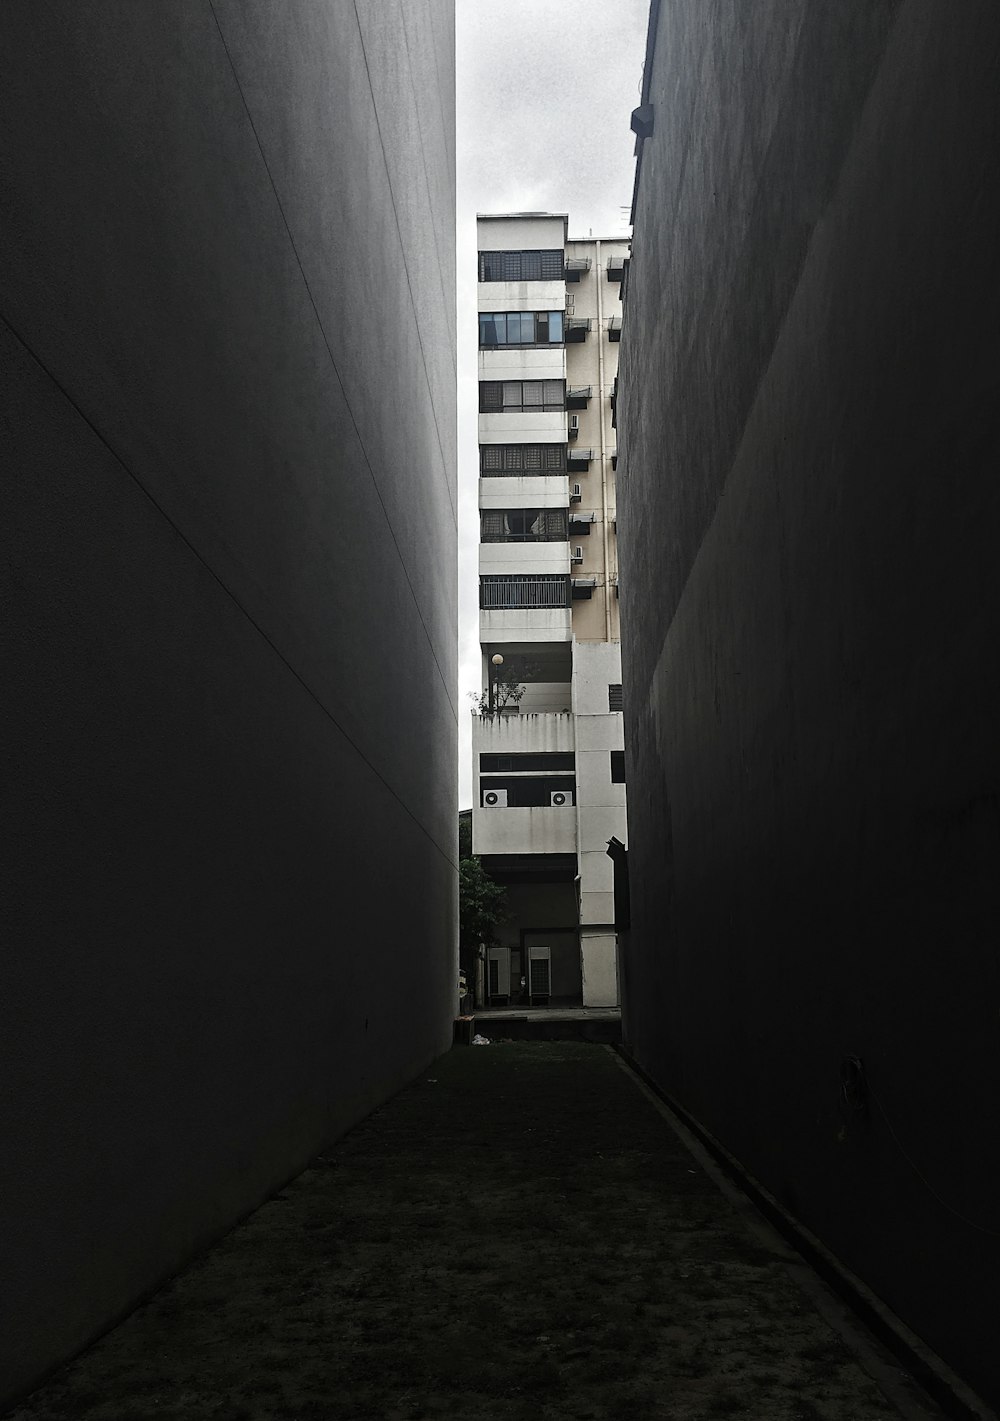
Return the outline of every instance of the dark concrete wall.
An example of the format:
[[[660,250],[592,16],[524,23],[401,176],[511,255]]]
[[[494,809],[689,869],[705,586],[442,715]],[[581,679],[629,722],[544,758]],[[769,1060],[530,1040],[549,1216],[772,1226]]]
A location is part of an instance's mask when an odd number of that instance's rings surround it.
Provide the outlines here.
[[[0,9],[3,214],[0,235],[3,418],[4,678],[15,719],[6,731],[4,949],[0,1183],[3,1217],[0,1395],[10,1395],[80,1345],[450,1044],[456,969],[454,105],[452,4],[274,4],[272,0],[8,0]]]
[[[625,976],[627,1037],[639,1062],[954,1366],[995,1399],[1000,1395],[994,1316],[998,1254],[1000,836],[1000,635],[1000,359],[1000,9],[990,0],[852,0],[837,4],[663,0],[648,82],[656,126],[642,153],[621,362],[619,500],[632,912]],[[866,1113],[843,1114],[838,1101],[840,1062],[862,1056],[875,1097]]]

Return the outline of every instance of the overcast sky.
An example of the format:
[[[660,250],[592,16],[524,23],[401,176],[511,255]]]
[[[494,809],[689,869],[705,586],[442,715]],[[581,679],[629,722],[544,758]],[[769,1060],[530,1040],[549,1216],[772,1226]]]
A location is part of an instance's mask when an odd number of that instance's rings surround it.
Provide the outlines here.
[[[467,692],[479,690],[478,605],[476,212],[568,211],[571,237],[627,236],[634,168],[630,112],[639,104],[649,0],[457,0],[457,125],[459,436],[459,801],[462,809],[471,806],[471,704]]]

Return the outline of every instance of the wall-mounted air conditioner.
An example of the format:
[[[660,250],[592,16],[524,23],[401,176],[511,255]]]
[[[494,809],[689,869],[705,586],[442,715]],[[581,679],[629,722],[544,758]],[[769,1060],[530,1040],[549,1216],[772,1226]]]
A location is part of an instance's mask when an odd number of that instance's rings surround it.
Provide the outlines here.
[[[567,294],[565,298],[565,310],[568,315],[572,315],[575,309],[575,294]]]
[[[572,503],[579,503],[582,499],[582,489],[580,483],[574,483],[571,488],[570,501]]]
[[[573,797],[573,792],[568,790],[562,791],[550,791],[550,803],[551,807],[572,807],[574,802]]]
[[[482,807],[507,807],[507,800],[508,792],[506,788],[491,789],[482,790]]]
[[[571,563],[575,565],[584,563],[584,555],[582,546],[576,546],[571,557]]]
[[[579,433],[579,414],[570,414],[568,417],[568,428],[571,435]]]

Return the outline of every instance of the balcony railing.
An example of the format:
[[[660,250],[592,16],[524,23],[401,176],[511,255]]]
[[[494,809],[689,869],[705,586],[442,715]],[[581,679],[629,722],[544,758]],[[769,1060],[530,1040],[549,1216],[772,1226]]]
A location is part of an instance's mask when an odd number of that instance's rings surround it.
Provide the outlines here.
[[[571,599],[571,584],[568,576],[558,574],[526,576],[514,574],[483,575],[480,579],[480,608],[486,610],[508,610],[542,608],[562,609],[569,606]]]

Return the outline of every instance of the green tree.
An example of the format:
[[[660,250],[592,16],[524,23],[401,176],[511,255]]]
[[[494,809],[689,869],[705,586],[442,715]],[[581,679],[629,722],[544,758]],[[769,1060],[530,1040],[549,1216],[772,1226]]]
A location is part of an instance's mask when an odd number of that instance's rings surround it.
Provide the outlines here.
[[[491,943],[494,939],[494,928],[507,917],[505,890],[489,877],[478,858],[470,857],[459,860],[460,945],[463,950],[475,952],[480,943]]]

